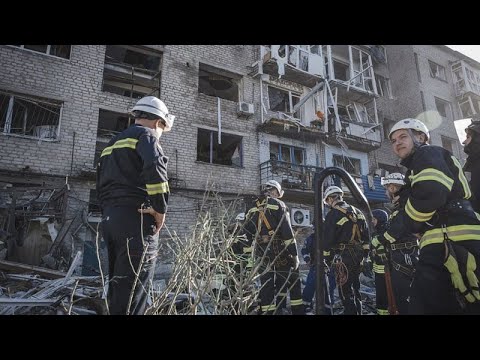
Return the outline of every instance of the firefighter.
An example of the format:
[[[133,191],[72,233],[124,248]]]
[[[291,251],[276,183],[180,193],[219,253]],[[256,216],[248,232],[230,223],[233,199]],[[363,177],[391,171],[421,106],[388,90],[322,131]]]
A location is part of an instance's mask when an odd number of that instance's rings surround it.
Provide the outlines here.
[[[453,314],[475,312],[480,296],[478,289],[478,271],[477,263],[480,259],[480,223],[469,201],[471,192],[459,161],[446,150],[441,147],[428,145],[430,135],[426,126],[417,119],[405,119],[398,122],[392,127],[389,136],[395,154],[401,158],[401,164],[407,168],[406,183],[400,195],[400,201],[406,205],[401,206],[398,213],[392,220],[387,231],[378,237],[381,242],[389,242],[394,245],[401,239],[412,233],[418,234],[420,250],[419,259],[412,282],[409,309],[409,314]]]
[[[390,271],[393,290],[393,295],[395,299],[397,310],[400,315],[404,315],[408,313],[408,300],[410,293],[410,285],[412,281],[416,263],[418,262],[418,240],[416,236],[410,233],[398,238],[394,244],[390,244],[387,248],[388,266]],[[393,173],[381,179],[381,183],[386,189],[386,193],[390,200],[393,208],[393,212],[390,217],[391,222],[398,214],[400,209],[404,209],[408,195],[408,190],[402,187],[405,185],[404,175],[397,173]]]
[[[388,214],[385,210],[379,209],[372,210],[374,233],[372,234],[371,251],[373,259],[373,270],[375,278],[376,298],[376,307],[378,315],[389,315],[385,278],[385,264],[387,260],[384,246],[377,240],[377,235],[383,233],[386,229],[388,221]]]
[[[173,125],[174,119],[163,102],[154,96],[147,96],[138,101],[131,112],[135,119],[135,123],[112,139],[102,153],[97,168],[97,191],[102,210],[102,220],[103,236],[107,246],[109,262],[109,273],[108,302],[110,314],[145,314],[148,295],[154,272],[158,248],[159,233],[164,223],[169,194],[167,171],[167,159],[158,140],[164,131],[170,131]]]
[[[324,237],[325,249],[324,255],[329,263],[333,266],[336,276],[336,282],[339,289],[339,295],[342,301],[345,315],[362,315],[362,308],[359,277],[362,263],[368,257],[369,245],[368,233],[366,226],[365,218],[359,210],[343,201],[343,193],[342,189],[336,186],[331,186],[326,189],[324,197],[324,203],[331,208],[325,218],[323,239]]]
[[[286,301],[287,292],[290,292],[290,306],[293,315],[301,315],[305,314],[301,294],[301,287],[299,269],[299,261],[296,242],[290,221],[290,217],[285,204],[280,199],[284,193],[279,183],[274,180],[269,180],[263,186],[263,195],[255,200],[255,206],[248,211],[244,230],[248,239],[252,242],[255,256],[259,264],[261,287],[260,291],[261,313],[270,315],[278,313],[277,309]]]
[[[464,166],[464,171],[471,173],[470,185],[473,195],[471,201],[475,211],[480,214],[480,117],[477,116],[466,129],[467,139],[463,142],[464,146],[464,151],[468,156],[467,160]]]

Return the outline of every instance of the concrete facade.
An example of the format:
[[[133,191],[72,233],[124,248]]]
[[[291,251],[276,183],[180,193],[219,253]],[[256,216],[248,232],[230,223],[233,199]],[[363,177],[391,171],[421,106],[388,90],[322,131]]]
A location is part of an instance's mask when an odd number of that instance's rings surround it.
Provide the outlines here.
[[[321,139],[300,135],[284,136],[281,132],[271,133],[258,129],[268,109],[268,84],[306,95],[309,88],[281,79],[270,78],[262,83],[261,76],[251,74],[254,63],[259,60],[259,46],[238,45],[156,45],[145,47],[157,51],[162,57],[160,89],[160,96],[176,119],[173,130],[163,135],[160,141],[169,159],[169,174],[177,181],[171,185],[172,193],[166,223],[168,230],[183,238],[189,233],[200,210],[204,191],[208,189],[218,192],[232,203],[238,197],[246,202],[258,193],[260,185],[260,164],[270,159],[270,142],[305,149],[305,165],[315,167],[332,166],[332,153],[339,154],[339,148],[324,143]],[[13,180],[24,174],[50,176],[68,179],[70,187],[70,200],[69,213],[88,208],[95,183],[92,177],[100,109],[126,114],[137,100],[102,90],[106,45],[72,45],[70,59],[64,59],[3,44],[0,48],[0,90],[9,93],[26,95],[54,100],[62,104],[61,120],[58,140],[48,141],[0,133],[2,148],[0,156],[0,170],[10,174]],[[393,96],[376,98],[380,125],[384,120],[397,121],[403,118],[422,116],[436,126],[432,133],[432,144],[442,146],[442,137],[453,140],[454,155],[463,160],[464,154],[456,136],[452,121],[461,117],[455,98],[450,67],[452,61],[458,56],[443,46],[429,45],[386,45],[387,62],[375,64],[375,73],[389,79]],[[242,165],[238,167],[208,163],[197,160],[197,142],[199,130],[218,132],[220,115],[222,134],[240,136]],[[230,74],[238,80],[238,100],[254,105],[254,114],[240,117],[237,113],[238,101],[220,99],[220,112],[218,98],[199,92],[199,64]],[[399,163],[384,136],[383,126],[377,126],[372,132],[381,132],[382,146],[374,151],[351,150],[361,158],[361,171],[363,175],[373,174],[379,163],[394,166]],[[446,68],[446,82],[429,76],[429,59]],[[436,114],[435,98],[450,102],[451,111],[449,118],[441,119]],[[286,204],[291,208],[310,209],[313,218],[313,207],[303,201],[291,201]],[[240,201],[233,212],[245,210],[245,204]],[[305,105],[313,115],[314,104],[312,99]],[[311,118],[306,118],[303,125],[310,125]],[[81,250],[81,243],[75,243],[75,249]],[[261,93],[266,108],[262,110]],[[85,175],[85,169],[90,170],[90,177]]]

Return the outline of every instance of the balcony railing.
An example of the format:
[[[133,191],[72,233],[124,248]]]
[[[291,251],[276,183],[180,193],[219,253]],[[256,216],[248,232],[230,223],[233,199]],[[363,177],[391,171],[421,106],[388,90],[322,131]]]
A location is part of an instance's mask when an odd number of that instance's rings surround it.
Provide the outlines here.
[[[294,190],[309,191],[313,191],[313,182],[315,173],[320,172],[323,168],[314,166],[302,165],[298,165],[287,162],[273,160],[269,160],[260,164],[260,175],[262,184],[269,180],[277,180],[285,191]],[[380,177],[376,177],[364,175],[359,175],[351,174],[351,175],[367,198],[371,203],[388,202],[388,199],[385,194],[385,190],[380,183]],[[334,176],[326,178],[324,186],[335,185],[340,186],[344,191],[347,199],[350,195],[349,189],[341,183],[339,178]]]
[[[285,190],[291,189],[300,190],[313,190],[313,181],[315,173],[320,171],[322,168],[313,166],[292,164],[292,163],[274,160],[270,160],[260,164],[260,170],[261,182],[262,184],[269,180],[275,180],[279,182]]]

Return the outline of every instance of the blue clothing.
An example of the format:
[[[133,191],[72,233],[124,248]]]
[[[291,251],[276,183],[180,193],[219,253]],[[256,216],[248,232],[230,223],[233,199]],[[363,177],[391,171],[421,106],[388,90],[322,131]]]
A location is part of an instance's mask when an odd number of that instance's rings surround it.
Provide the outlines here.
[[[312,303],[315,294],[316,288],[316,267],[314,261],[314,248],[315,234],[313,233],[305,239],[304,245],[301,250],[301,253],[305,261],[311,266],[309,271],[304,289],[303,288],[302,298],[305,303]],[[328,296],[328,292],[325,290],[325,305],[330,306],[330,298],[333,299],[334,297],[334,291],[336,286],[335,279],[335,275],[333,271],[327,273],[329,284],[330,296]],[[326,313],[330,313],[330,309],[325,309]]]

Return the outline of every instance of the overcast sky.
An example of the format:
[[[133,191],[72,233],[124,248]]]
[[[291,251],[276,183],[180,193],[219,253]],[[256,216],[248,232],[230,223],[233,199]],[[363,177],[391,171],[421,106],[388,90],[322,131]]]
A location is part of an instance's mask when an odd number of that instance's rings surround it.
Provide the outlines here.
[[[446,45],[449,47],[466,55],[470,57],[479,62],[480,62],[480,45]]]

